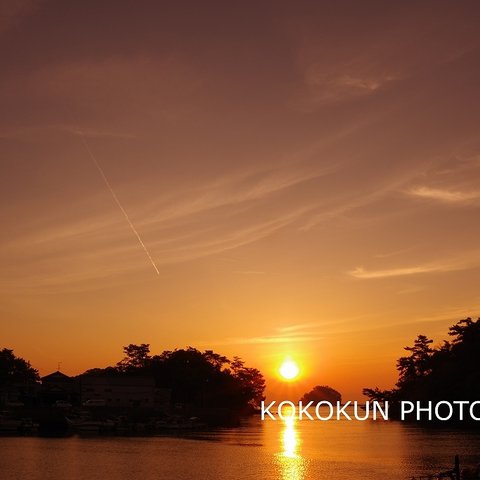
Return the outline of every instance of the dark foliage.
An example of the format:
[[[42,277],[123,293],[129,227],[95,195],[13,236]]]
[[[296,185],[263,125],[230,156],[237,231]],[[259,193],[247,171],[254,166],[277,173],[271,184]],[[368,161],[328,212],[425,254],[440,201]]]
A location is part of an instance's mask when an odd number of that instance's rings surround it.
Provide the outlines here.
[[[207,407],[226,407],[244,410],[253,407],[257,407],[264,398],[265,381],[259,370],[245,366],[243,361],[237,357],[231,360],[210,350],[202,352],[192,347],[170,351],[165,351],[159,355],[151,355],[149,344],[135,345],[131,344],[123,348],[125,357],[113,367],[89,370],[83,375],[127,375],[152,376],[155,380],[158,387],[169,388],[172,392],[172,402]]]
[[[412,347],[404,347],[410,354],[399,359],[397,363],[397,368],[399,375],[396,385],[392,390],[364,389],[363,393],[372,400],[397,402],[402,400],[419,401],[461,400],[474,401],[480,399],[480,319],[474,321],[470,318],[466,318],[450,328],[448,333],[452,338],[450,342],[446,341],[440,346],[431,348],[432,341],[422,334],[418,336]]]
[[[310,391],[304,394],[301,400],[303,404],[313,401],[314,402],[327,401],[331,403],[341,402],[341,394],[334,389],[328,386],[323,386],[317,385]]]
[[[31,366],[29,362],[20,357],[16,357],[11,349],[3,348],[5,349],[0,350],[0,386],[4,386],[31,381],[35,381],[39,379],[38,371]]]

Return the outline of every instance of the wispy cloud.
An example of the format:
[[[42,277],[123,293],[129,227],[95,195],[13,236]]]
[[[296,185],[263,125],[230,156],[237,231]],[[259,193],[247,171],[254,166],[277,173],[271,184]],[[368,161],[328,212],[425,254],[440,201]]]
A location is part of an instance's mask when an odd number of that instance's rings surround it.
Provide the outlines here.
[[[285,332],[283,333],[289,332],[293,332],[295,331],[309,329],[318,327],[318,323],[311,322],[307,323],[290,325],[282,327],[279,327],[276,329],[280,332]]]
[[[274,335],[270,336],[242,337],[234,337],[215,343],[219,345],[243,345],[262,344],[303,343],[316,341],[320,340],[325,337],[322,335],[297,335],[283,336]]]
[[[420,165],[413,165],[408,168],[398,172],[394,176],[389,172],[378,175],[376,183],[367,187],[359,188],[355,194],[349,193],[342,198],[336,198],[329,204],[320,208],[315,209],[300,230],[308,231],[325,221],[334,218],[338,218],[375,204],[389,196],[398,195],[398,191],[403,189],[407,185],[415,178],[424,173],[426,166]],[[389,212],[390,217],[392,212]]]
[[[256,202],[261,201],[292,188],[299,186],[329,174],[336,168],[331,165],[311,168],[302,167],[302,165],[295,165],[282,168],[273,168],[244,171],[225,176],[186,190],[175,193],[141,206],[143,218],[139,219],[140,224],[147,226],[160,222],[180,220],[220,208],[247,205],[253,206]]]
[[[340,337],[347,335],[391,329],[391,328],[412,325],[437,323],[442,325],[442,335],[444,331],[445,322],[454,322],[466,317],[478,315],[478,298],[474,302],[475,307],[450,307],[443,309],[442,314],[416,314],[402,320],[386,321],[384,317],[373,314],[335,318],[314,322],[310,322],[275,328],[271,333],[262,335],[230,337],[215,341],[214,345],[264,345],[287,344],[303,344]],[[200,345],[212,345],[212,341],[207,342],[200,342]]]
[[[196,190],[171,192],[147,205],[128,204],[129,213],[144,237],[156,265],[161,266],[185,262],[225,252],[259,241],[292,224],[304,216],[312,206],[284,205],[272,211],[271,200],[284,191],[325,174],[329,169],[308,170],[300,168],[296,171],[288,167],[275,170],[249,171],[199,184]],[[16,235],[3,240],[1,255],[7,265],[0,280],[4,289],[12,292],[29,290],[44,292],[83,290],[88,280],[100,279],[116,283],[118,278],[128,273],[130,279],[136,278],[132,274],[142,272],[143,265],[135,251],[135,246],[121,222],[121,218],[101,195],[96,195],[84,201],[78,210],[89,214],[71,217],[67,213],[50,217],[47,211],[44,218],[37,218],[32,225],[26,226]],[[258,275],[264,273],[251,270],[237,273]],[[257,211],[253,218],[247,213],[254,207]],[[127,187],[117,190],[128,197]]]
[[[230,337],[214,343],[221,345],[239,345],[244,344],[248,345],[257,344],[279,344],[287,343],[292,344],[303,343],[307,343],[321,340],[333,334],[334,335],[338,332],[343,333],[346,324],[352,324],[354,330],[358,329],[358,321],[365,318],[363,316],[339,318],[314,322],[309,322],[276,327],[271,334],[246,337]]]
[[[433,273],[440,273],[463,270],[471,268],[477,268],[480,264],[480,252],[476,251],[472,251],[467,254],[458,257],[454,257],[440,261],[408,266],[383,269],[366,269],[363,267],[358,267],[348,272],[350,276],[360,279],[376,279],[406,276]]]
[[[469,317],[474,318],[478,318],[480,315],[480,300],[476,298],[472,300],[472,306],[468,307],[462,306],[456,306],[444,308],[441,314],[424,315],[416,316],[411,319],[411,323],[422,322],[427,322],[456,321]]]
[[[341,86],[351,87],[351,88],[355,89],[371,91],[375,91],[387,82],[392,80],[396,77],[392,76],[378,77],[362,77],[346,74],[339,77],[336,83]]]
[[[418,265],[420,266],[415,266],[378,270],[367,270],[362,267],[358,267],[348,273],[355,278],[364,279],[373,279],[394,277],[411,275],[434,272],[450,271],[453,269],[449,266],[433,265]]]
[[[385,87],[390,83],[398,78],[398,75],[392,72],[388,73],[377,71],[373,68],[357,65],[328,67],[323,64],[314,62],[304,68],[304,82],[300,91],[295,97],[293,105],[303,110],[311,110],[323,105],[343,101],[362,96],[373,95],[376,91]]]
[[[300,209],[273,219],[240,228],[229,230],[220,234],[217,232],[214,238],[208,238],[190,242],[184,245],[173,246],[172,248],[156,252],[156,257],[159,264],[178,263],[210,255],[219,253],[252,243],[273,234],[274,232],[291,224],[304,214],[304,210]],[[155,243],[152,243],[152,248],[155,253]]]
[[[282,327],[278,327],[274,329],[273,333],[266,335],[259,335],[248,337],[230,337],[214,343],[221,345],[245,345],[262,344],[303,343],[310,342],[322,339],[324,336],[319,330],[319,323],[310,322],[308,323],[298,324]]]
[[[87,235],[80,233],[78,238],[67,236],[68,243],[64,244],[49,231],[51,241],[38,243],[36,247],[19,256],[29,242],[25,240],[17,245],[10,243],[8,251],[3,251],[3,256],[8,257],[21,258],[4,271],[0,283],[4,290],[13,291],[17,289],[24,291],[28,290],[47,293],[58,291],[85,290],[84,283],[96,279],[112,280],[114,284],[118,282],[118,278],[126,274],[132,279],[132,274],[141,272],[143,268],[134,244],[119,224],[114,226],[116,237],[113,243],[111,233],[104,229],[97,235],[91,232]],[[223,230],[205,231],[206,235],[198,237],[187,235],[181,237],[175,232],[171,232],[169,237],[148,244],[158,267],[190,261],[230,250],[255,242],[296,221],[303,211],[293,211],[277,218],[245,226],[236,225]],[[28,265],[28,269],[20,268],[20,263]]]
[[[476,191],[462,191],[445,189],[426,187],[428,186],[420,186],[409,189],[406,193],[414,197],[418,197],[450,204],[467,203],[480,198],[480,192]]]

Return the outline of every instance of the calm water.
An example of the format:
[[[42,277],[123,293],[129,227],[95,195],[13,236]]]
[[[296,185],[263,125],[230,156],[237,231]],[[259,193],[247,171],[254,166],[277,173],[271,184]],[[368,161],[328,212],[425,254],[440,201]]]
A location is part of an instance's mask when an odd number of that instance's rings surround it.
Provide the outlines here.
[[[460,454],[463,462],[474,465],[480,461],[480,437],[477,433],[442,430],[428,430],[395,422],[313,422],[269,421],[261,422],[259,418],[251,418],[243,427],[212,432],[203,432],[181,437],[94,437],[86,438],[74,437],[58,439],[31,437],[0,437],[0,479],[5,480],[61,480],[170,479],[186,480],[196,479],[215,480],[244,479],[261,480],[272,479],[295,480],[324,479],[406,479],[414,475],[425,474],[452,467],[454,453]]]

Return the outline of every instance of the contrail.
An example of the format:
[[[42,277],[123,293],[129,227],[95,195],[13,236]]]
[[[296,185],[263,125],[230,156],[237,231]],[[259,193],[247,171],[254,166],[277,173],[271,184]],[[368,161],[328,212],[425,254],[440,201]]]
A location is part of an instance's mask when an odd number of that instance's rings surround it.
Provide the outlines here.
[[[103,170],[90,148],[87,142],[84,134],[82,130],[78,128],[82,141],[91,159],[95,165],[104,181],[112,196],[114,200],[123,214],[127,222],[138,241],[152,265],[158,276],[160,273],[156,265],[147,248],[141,238],[139,234],[119,200]]]

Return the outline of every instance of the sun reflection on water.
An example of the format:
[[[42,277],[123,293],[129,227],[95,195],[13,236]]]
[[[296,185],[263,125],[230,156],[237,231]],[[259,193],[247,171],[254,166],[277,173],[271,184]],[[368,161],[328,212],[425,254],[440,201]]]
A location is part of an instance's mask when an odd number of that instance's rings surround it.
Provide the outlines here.
[[[284,426],[280,434],[280,442],[282,450],[278,456],[283,480],[303,480],[305,476],[306,466],[306,461],[300,454],[300,441],[298,429],[296,425],[296,419],[293,415],[283,420]]]
[[[294,458],[298,457],[297,451],[299,444],[298,433],[295,427],[295,418],[292,416],[284,420],[285,425],[282,433],[283,457]]]

